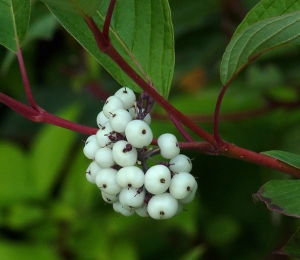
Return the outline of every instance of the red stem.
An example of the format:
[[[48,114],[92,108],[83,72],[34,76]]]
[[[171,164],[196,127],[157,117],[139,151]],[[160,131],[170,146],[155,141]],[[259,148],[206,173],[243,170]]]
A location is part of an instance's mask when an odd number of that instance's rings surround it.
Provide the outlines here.
[[[169,116],[173,123],[181,134],[186,140],[186,141],[190,142],[194,142],[194,140],[189,134],[182,126],[178,120],[171,115],[169,115]]]
[[[117,0],[111,0],[110,3],[107,13],[104,24],[103,29],[103,36],[107,39],[109,40],[110,39],[109,34],[109,30],[112,16],[114,8],[116,1]]]
[[[42,122],[51,124],[59,126],[68,129],[86,134],[91,135],[96,133],[98,129],[84,126],[58,117],[54,115],[53,115],[39,107],[38,109],[28,106],[4,94],[0,92],[0,102],[1,102],[23,116],[35,122]]]
[[[214,133],[214,137],[219,147],[222,146],[223,142],[223,141],[220,136],[219,131],[219,119],[221,104],[225,93],[229,85],[225,85],[227,86],[223,86],[219,94],[216,104],[214,115],[214,130],[213,128]]]
[[[25,66],[22,54],[21,48],[18,48],[16,55],[18,60],[21,73],[24,86],[27,97],[28,100],[32,108],[34,108],[38,109],[38,105],[36,103],[32,94],[29,82],[27,75]]]

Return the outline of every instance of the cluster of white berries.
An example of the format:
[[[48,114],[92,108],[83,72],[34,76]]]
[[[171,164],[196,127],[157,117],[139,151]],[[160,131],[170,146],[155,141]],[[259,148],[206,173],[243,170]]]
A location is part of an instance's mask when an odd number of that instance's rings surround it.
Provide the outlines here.
[[[88,181],[97,185],[101,191],[104,201],[113,205],[115,211],[126,216],[130,216],[136,213],[143,217],[149,216],[155,219],[168,219],[180,213],[184,204],[191,202],[194,198],[197,188],[197,183],[190,173],[192,166],[191,160],[180,152],[176,137],[171,134],[163,134],[157,140],[158,148],[149,146],[153,138],[152,130],[149,126],[151,122],[150,111],[154,103],[150,96],[143,93],[138,101],[133,91],[127,87],[123,87],[107,99],[102,110],[97,117],[97,124],[99,128],[96,134],[87,138],[83,151],[86,157],[92,160],[86,171],[86,177]],[[149,168],[147,164],[147,159],[160,153],[169,162],[161,162]]]

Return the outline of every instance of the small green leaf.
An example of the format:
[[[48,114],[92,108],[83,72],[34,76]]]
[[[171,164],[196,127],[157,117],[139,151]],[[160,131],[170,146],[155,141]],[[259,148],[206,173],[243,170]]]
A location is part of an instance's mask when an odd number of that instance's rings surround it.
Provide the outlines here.
[[[261,187],[257,193],[253,195],[253,197],[262,201],[266,203],[268,209],[276,211],[282,214],[299,218],[300,216],[300,180],[272,180]]]
[[[275,252],[275,253],[284,255],[288,255],[294,257],[298,259],[300,259],[300,242],[299,244],[300,238],[300,228],[298,228],[297,232],[293,235],[285,246],[281,249]]]
[[[45,125],[33,142],[31,149],[31,159],[32,173],[35,183],[38,195],[42,197],[46,195],[51,190],[56,179],[63,169],[65,163],[70,156],[71,149],[76,137],[76,132],[50,125]],[[59,116],[68,120],[73,121],[77,118],[80,110],[78,106],[71,106],[59,114]]]
[[[264,20],[254,24],[248,27],[235,37],[228,45],[223,56],[220,71],[222,84],[225,85],[242,69],[252,60],[256,58],[264,52],[273,48],[293,44],[300,44],[300,11]]]
[[[273,151],[269,151],[263,152],[261,153],[271,157],[275,158],[290,165],[299,169],[300,169],[300,155],[288,152],[275,150],[271,150]]]
[[[91,16],[95,13],[99,6],[102,1],[103,0],[52,0],[41,0],[49,6],[55,8],[64,12],[68,12],[74,14],[72,15],[76,14],[81,16],[88,15],[86,16]]]
[[[300,10],[300,2],[297,0],[262,0],[248,13],[242,22],[238,27],[235,32],[233,38],[243,31],[244,29],[253,24],[266,19],[294,12]]]
[[[174,41],[173,30],[169,5],[167,0],[158,1],[144,0],[135,1],[131,0],[117,1],[111,22],[110,35],[112,43],[126,61],[147,81],[151,80],[159,92],[166,98],[169,92],[173,76],[175,58],[174,53]],[[121,85],[130,87],[136,91],[141,91],[139,87],[105,54],[100,52],[96,44],[93,36],[82,17],[72,15],[72,14],[53,7],[49,6],[50,11],[56,16],[59,21],[72,36],[93,56],[99,61],[102,65]],[[102,3],[93,17],[99,28],[102,30],[108,7],[108,1]]]
[[[21,47],[25,37],[28,27],[30,15],[30,11],[31,5],[30,0],[0,0],[0,44],[12,51],[17,52],[18,47]]]

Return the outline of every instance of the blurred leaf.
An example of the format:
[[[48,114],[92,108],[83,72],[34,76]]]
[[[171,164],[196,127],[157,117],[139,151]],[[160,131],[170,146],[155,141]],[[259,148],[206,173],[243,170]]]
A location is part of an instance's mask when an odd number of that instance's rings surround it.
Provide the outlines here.
[[[42,39],[47,40],[51,39],[58,24],[57,20],[53,16],[52,14],[48,13],[47,13],[37,19],[31,24],[28,30],[28,33],[25,40],[26,40],[26,44],[30,41],[34,40],[35,39]]]
[[[220,7],[219,0],[202,0],[200,4],[198,0],[189,0],[188,4],[184,4],[181,0],[173,0],[169,1],[172,13],[172,19],[174,27],[175,36],[177,37],[198,26],[205,22],[205,17],[210,16],[218,11]]]
[[[5,217],[6,217],[5,225],[13,229],[20,229],[25,228],[29,225],[33,224],[41,220],[44,216],[44,212],[42,208],[36,205],[32,205],[23,203],[23,204],[18,203],[11,206],[8,211]]]
[[[188,252],[183,256],[179,259],[182,260],[198,260],[202,259],[202,257],[206,250],[204,245],[200,245],[193,248],[193,249]]]
[[[283,15],[284,14],[295,12],[300,10],[300,4],[298,0],[262,0],[248,13],[242,22],[238,27],[235,32],[233,38],[243,31],[244,29],[253,24],[266,19],[274,17]]]
[[[85,172],[88,167],[90,163],[84,155],[83,157],[83,153],[82,149],[78,149],[78,151],[75,155],[71,163],[71,167],[68,171],[62,191],[62,200],[63,200],[70,205],[76,207],[76,209],[80,211],[84,211],[94,205],[94,201],[93,196],[98,192],[101,198],[101,192],[96,185],[91,183],[87,181]]]
[[[272,180],[267,183],[261,187],[257,193],[253,195],[253,197],[262,201],[266,203],[268,209],[276,211],[282,214],[299,218],[300,216],[300,203],[299,205],[300,197],[300,180]]]
[[[240,232],[240,229],[236,221],[232,218],[228,216],[220,216],[213,218],[209,221],[206,224],[206,238],[210,243],[211,244],[218,247],[223,246],[225,247],[229,245],[234,242],[237,238]],[[219,231],[222,230],[222,232]]]
[[[273,151],[269,151],[263,152],[261,153],[271,157],[275,158],[292,166],[300,169],[300,155],[288,152],[283,151],[271,150]]]
[[[10,243],[2,241],[0,241],[0,250],[1,260],[10,260],[15,259],[30,260],[34,259],[53,260],[59,259],[59,257],[57,257],[54,249],[52,249],[46,245],[42,244],[36,244],[14,243]]]
[[[126,240],[122,240],[117,242],[114,247],[112,251],[112,259],[117,260],[135,260],[139,259],[138,256],[137,251],[132,241],[131,241],[127,239]]]
[[[300,238],[300,229],[298,228],[297,232],[293,235],[285,246],[281,249],[275,252],[278,254],[287,255],[294,257],[298,259],[300,259],[300,242],[299,244]]]
[[[64,166],[68,159],[77,134],[75,132],[55,126],[49,125],[45,125],[45,126],[34,139],[31,149],[31,161],[33,178],[35,179],[36,188],[39,196],[44,197],[51,190],[56,179],[63,169]],[[71,121],[75,121],[79,114],[80,109],[77,105],[73,105],[61,112],[58,116]]]
[[[173,76],[174,64],[174,46],[173,31],[169,6],[166,0],[160,1],[142,0],[138,1],[130,0],[124,1],[117,1],[111,23],[110,35],[112,43],[126,61],[147,81],[151,80],[162,95],[167,98],[169,92]],[[137,91],[141,92],[139,87],[105,54],[99,51],[92,34],[82,18],[49,6],[50,11],[54,14],[67,31],[89,52],[94,56],[121,85],[130,87]],[[102,3],[97,12],[93,17],[99,28],[102,30],[107,10],[107,3]]]
[[[0,156],[1,160],[0,175],[0,206],[8,205],[15,202],[25,200],[32,197],[32,188],[33,184],[28,167],[28,160],[26,155],[19,146],[9,142],[5,141],[0,141]]]
[[[95,13],[99,6],[102,1],[100,0],[62,0],[40,0],[46,3],[49,7],[52,7],[64,12],[68,12],[74,14],[76,14],[81,16],[88,15],[86,16],[91,16]]]
[[[227,47],[223,56],[221,66],[221,80],[223,85],[225,85],[242,69],[250,62],[259,56],[264,52],[273,48],[291,44],[300,44],[300,12],[294,12],[294,13],[283,15],[279,17],[272,18],[258,22],[248,27],[232,40]]]
[[[21,47],[25,37],[27,30],[29,22],[30,14],[30,9],[31,7],[30,0],[0,0],[0,44],[12,51],[17,52],[18,47]]]

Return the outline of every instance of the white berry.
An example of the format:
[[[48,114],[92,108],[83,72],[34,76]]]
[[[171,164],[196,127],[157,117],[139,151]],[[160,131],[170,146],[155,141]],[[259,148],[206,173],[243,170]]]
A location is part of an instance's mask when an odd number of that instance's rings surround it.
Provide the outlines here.
[[[192,163],[190,159],[186,156],[182,154],[180,154],[175,157],[171,159],[169,163],[170,165],[169,167],[172,172],[177,172],[175,173],[184,172],[190,172],[192,169]]]
[[[83,152],[85,156],[89,159],[94,159],[97,151],[100,147],[98,143],[97,142],[96,137],[97,136],[93,135],[86,140],[84,148],[83,147]]]
[[[142,148],[145,146],[151,145],[150,144],[153,138],[153,134],[152,131],[148,125],[148,124],[143,121],[139,120],[132,120],[132,121],[128,123],[125,129],[125,135],[129,143],[136,147],[137,148]]]
[[[107,203],[113,204],[114,203],[119,201],[118,193],[117,195],[115,194],[109,194],[102,191],[101,193],[102,195],[103,200]]]
[[[123,133],[124,132],[127,125],[132,119],[131,115],[130,114],[127,110],[120,108],[118,108],[112,112],[112,114],[109,120],[111,126],[113,130],[119,133]]]
[[[97,174],[95,180],[96,184],[100,189],[106,193],[111,194],[117,194],[121,191],[122,187],[119,186],[116,180],[116,176],[117,172],[115,169],[109,168],[104,168],[106,169],[101,169]]]
[[[123,167],[129,166],[133,166],[136,163],[137,159],[137,151],[135,147],[134,147],[126,141],[122,140],[116,142],[113,147],[112,150],[114,161],[119,165]]]
[[[103,112],[106,117],[109,118],[111,117],[111,114],[115,109],[120,108],[124,108],[124,104],[122,100],[119,98],[115,96],[110,96],[106,101],[103,107]]]
[[[112,151],[110,148],[106,147],[99,149],[98,150],[95,155],[95,160],[98,165],[102,168],[108,168],[116,164],[113,158]]]
[[[162,194],[156,195],[151,198],[148,204],[147,209],[147,210],[149,214],[152,218],[160,220],[161,219],[167,219],[173,217],[176,213],[178,209],[178,201],[168,193],[164,193]]]
[[[95,180],[96,174],[101,170],[101,166],[100,168],[95,161],[92,161],[86,171],[86,177],[89,182],[95,184]]]
[[[138,192],[138,189],[133,189],[123,188],[120,193],[119,196],[119,200],[122,205],[127,209],[134,209],[140,207],[144,204],[145,193],[145,189],[144,189],[140,192]]]
[[[170,171],[166,166],[162,165],[155,165],[148,169],[145,175],[145,187],[147,191],[153,194],[161,194],[165,192],[169,187],[171,180],[171,175]]]
[[[125,216],[131,216],[136,212],[133,210],[128,210],[124,208],[120,202],[116,202],[114,203],[113,204],[113,209],[117,212]]]
[[[139,188],[143,186],[145,177],[144,173],[141,169],[136,166],[127,166],[129,167],[124,167],[120,169],[117,173],[116,178],[119,185],[124,188]]]
[[[101,128],[108,120],[108,119],[104,114],[102,110],[97,116],[96,121],[99,128]]]
[[[180,153],[180,149],[178,143],[177,144],[177,139],[173,134],[167,133],[166,134],[162,134],[158,139],[157,142],[160,149],[160,152],[163,157],[167,159],[171,159],[175,157]]]
[[[134,93],[131,89],[127,87],[122,87],[124,88],[119,89],[114,95],[122,100],[124,104],[124,108],[127,109],[131,108],[136,100],[136,97]]]
[[[181,172],[179,173],[174,175],[171,181],[169,189],[170,193],[174,198],[178,199],[182,199],[188,196],[193,190],[196,186],[196,181],[194,177],[189,173],[185,172]]]
[[[198,187],[198,185],[196,181],[196,186],[194,187],[192,191],[188,196],[183,199],[179,199],[178,201],[180,202],[178,203],[187,204],[193,201],[194,197],[195,197],[196,191]]]

